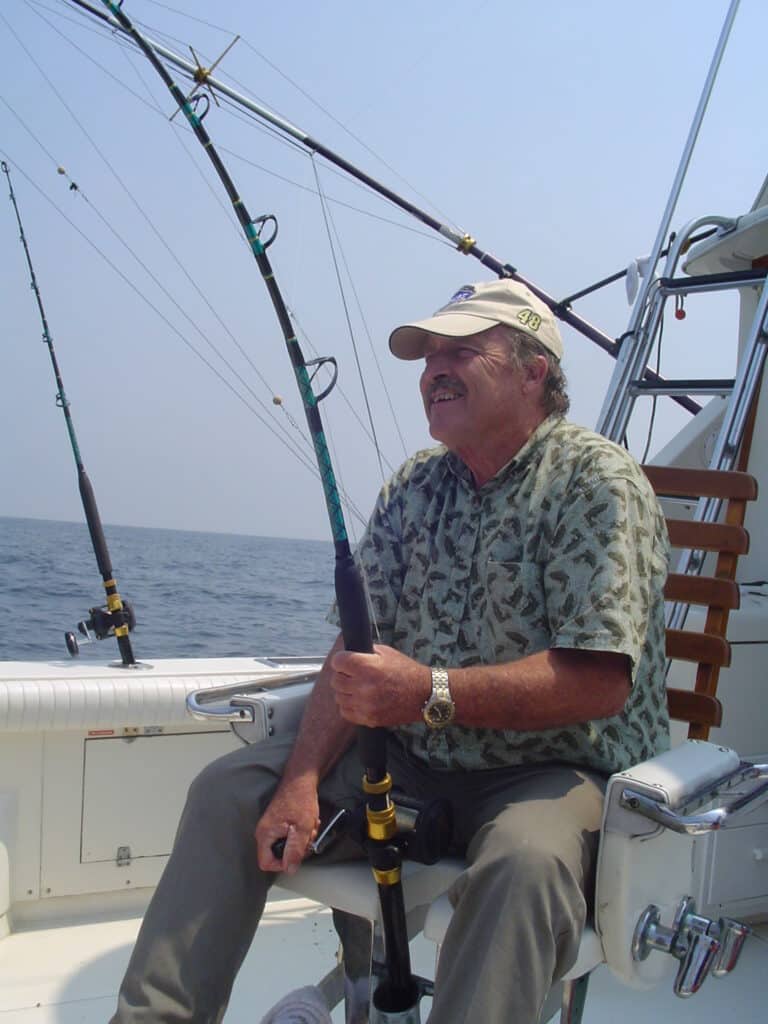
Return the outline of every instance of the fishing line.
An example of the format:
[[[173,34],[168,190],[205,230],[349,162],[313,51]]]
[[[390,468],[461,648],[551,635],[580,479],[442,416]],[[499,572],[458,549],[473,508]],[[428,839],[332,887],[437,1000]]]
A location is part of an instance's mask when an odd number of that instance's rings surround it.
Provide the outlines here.
[[[322,212],[335,274],[346,321],[362,392],[368,417],[368,421],[373,438],[381,475],[383,483],[386,477],[382,460],[380,447],[376,433],[366,385],[359,356],[355,334],[352,323],[337,259],[327,210],[320,181],[315,162],[311,161],[320,201],[320,207]]]
[[[399,419],[393,405],[389,388],[384,376],[373,339],[353,277],[334,221],[331,216],[331,224],[339,249],[344,267],[355,301],[358,315],[360,319],[368,341],[371,356],[376,367],[379,378],[390,412],[395,429],[401,443],[404,458],[408,458],[408,451],[399,424]],[[385,456],[383,456],[391,472],[391,465]]]

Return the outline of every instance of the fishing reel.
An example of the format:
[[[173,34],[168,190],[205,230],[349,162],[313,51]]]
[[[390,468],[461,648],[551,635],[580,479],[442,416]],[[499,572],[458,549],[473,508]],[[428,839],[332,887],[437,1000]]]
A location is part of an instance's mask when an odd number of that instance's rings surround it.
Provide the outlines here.
[[[392,798],[396,808],[397,833],[391,842],[398,847],[402,857],[428,865],[436,863],[448,854],[453,832],[453,814],[451,805],[447,800],[439,799],[425,802],[409,797],[398,791],[393,791]],[[311,852],[316,855],[322,854],[344,836],[348,836],[363,848],[367,838],[366,807],[362,803],[353,810],[343,809],[336,812],[324,825],[316,839],[310,845]],[[272,844],[272,851],[278,859],[282,857],[285,847],[285,839],[279,839]]]
[[[84,639],[80,641],[73,631],[64,632],[65,642],[68,653],[73,657],[79,654],[81,643],[91,643],[114,635],[116,625],[126,624],[130,633],[136,626],[136,618],[132,607],[127,601],[122,601],[122,610],[118,612],[112,612],[106,607],[96,607],[89,609],[88,618],[78,622],[77,629]],[[122,622],[115,622],[116,616],[121,616]]]
[[[395,817],[397,830],[390,843],[397,847],[402,858],[428,865],[435,864],[448,854],[453,832],[453,814],[451,804],[445,799],[423,801],[408,796],[401,791],[393,790],[391,795],[396,811]],[[328,825],[323,829],[313,845],[313,851],[320,853],[341,836],[348,835],[363,848],[367,840],[366,805],[362,803],[351,811],[343,810],[338,812]]]

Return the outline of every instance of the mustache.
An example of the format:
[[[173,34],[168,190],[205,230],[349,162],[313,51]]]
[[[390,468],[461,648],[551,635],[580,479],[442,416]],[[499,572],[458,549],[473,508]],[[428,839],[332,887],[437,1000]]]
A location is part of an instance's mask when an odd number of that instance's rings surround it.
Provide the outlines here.
[[[445,374],[439,376],[429,384],[424,395],[428,401],[431,401],[436,393],[445,390],[451,390],[462,396],[465,392],[465,388],[462,382],[457,378]]]

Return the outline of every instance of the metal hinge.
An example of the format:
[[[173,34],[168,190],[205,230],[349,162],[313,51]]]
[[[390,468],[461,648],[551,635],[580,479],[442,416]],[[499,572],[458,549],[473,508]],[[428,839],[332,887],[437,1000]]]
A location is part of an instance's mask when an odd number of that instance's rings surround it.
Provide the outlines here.
[[[129,846],[120,846],[117,848],[116,859],[116,865],[119,867],[125,867],[131,865],[132,859],[131,850]]]

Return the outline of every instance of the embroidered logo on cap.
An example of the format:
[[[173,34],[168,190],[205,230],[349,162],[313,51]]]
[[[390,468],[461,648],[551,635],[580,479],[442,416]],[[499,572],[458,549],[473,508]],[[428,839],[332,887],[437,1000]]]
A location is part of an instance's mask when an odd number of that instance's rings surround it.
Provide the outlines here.
[[[463,301],[474,296],[476,290],[471,286],[465,286],[455,293],[450,299],[447,305]]]

